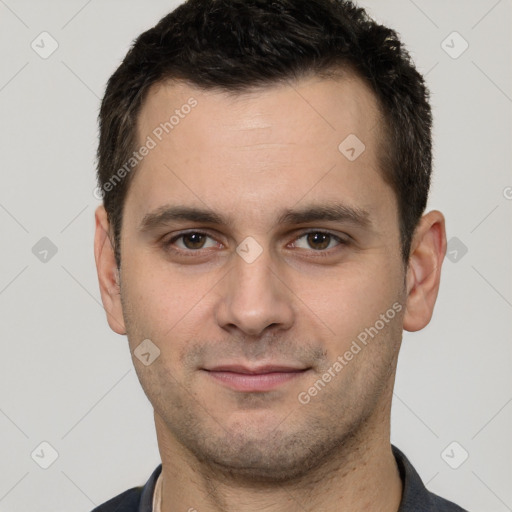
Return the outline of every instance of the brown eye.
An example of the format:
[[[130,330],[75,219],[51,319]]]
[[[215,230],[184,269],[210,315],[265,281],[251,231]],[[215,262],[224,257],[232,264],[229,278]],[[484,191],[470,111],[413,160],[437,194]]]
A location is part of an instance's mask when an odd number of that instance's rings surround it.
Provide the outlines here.
[[[327,252],[327,250],[339,245],[343,245],[346,242],[338,236],[328,232],[318,231],[311,231],[302,234],[293,241],[293,246],[302,249],[312,250],[318,252]]]
[[[204,234],[195,232],[185,234],[180,237],[183,241],[183,245],[188,249],[200,249],[204,246],[207,236]]]
[[[317,232],[307,233],[307,241],[311,248],[315,250],[322,250],[328,247],[331,240],[331,235],[327,233]]]
[[[214,249],[219,250],[223,248],[223,244],[219,242],[209,233],[201,231],[192,231],[182,232],[169,239],[164,238],[161,243],[162,247],[166,253],[177,257],[204,258],[207,254],[210,258]]]

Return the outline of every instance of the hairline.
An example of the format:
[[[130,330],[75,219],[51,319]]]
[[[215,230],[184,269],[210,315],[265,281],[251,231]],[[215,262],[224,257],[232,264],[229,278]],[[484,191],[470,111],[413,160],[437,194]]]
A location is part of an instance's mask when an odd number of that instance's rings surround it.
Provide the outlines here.
[[[289,85],[313,78],[336,81],[347,80],[358,80],[365,86],[375,99],[377,124],[370,130],[377,130],[375,137],[376,143],[376,156],[378,171],[386,183],[391,187],[396,201],[402,258],[402,262],[405,263],[402,217],[401,212],[400,197],[393,178],[393,162],[396,149],[393,139],[391,117],[378,94],[372,86],[369,79],[358,70],[355,64],[345,59],[316,68],[313,65],[305,68],[299,72],[280,78],[262,81],[256,84],[241,85],[230,87],[222,85],[207,86],[199,84],[192,79],[169,74],[161,76],[152,82],[144,85],[138,92],[137,97],[138,103],[129,114],[134,118],[131,131],[131,140],[124,159],[135,150],[141,144],[140,121],[142,112],[152,92],[160,86],[184,85],[201,92],[205,91],[222,94],[234,98],[240,98],[282,85]],[[117,229],[117,237],[111,232],[111,238],[115,249],[119,254],[119,266],[121,262],[121,233],[125,206],[132,182],[140,164],[134,167],[132,172],[126,176],[122,199],[119,208],[119,213]],[[391,158],[385,148],[390,145],[393,149]]]

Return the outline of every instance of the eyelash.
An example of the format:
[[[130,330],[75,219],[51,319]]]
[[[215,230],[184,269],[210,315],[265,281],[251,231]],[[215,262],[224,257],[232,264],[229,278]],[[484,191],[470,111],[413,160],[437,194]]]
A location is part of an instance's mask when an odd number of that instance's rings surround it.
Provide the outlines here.
[[[198,234],[214,239],[210,234],[202,231],[192,230],[191,231],[183,232],[175,236],[168,240],[163,242],[164,249],[165,249],[179,255],[183,255],[189,257],[193,257],[195,253],[199,253],[204,249],[177,249],[171,246],[177,241],[187,235],[194,234]],[[293,239],[294,242],[310,234],[320,234],[327,235],[339,243],[335,247],[328,249],[323,249],[317,250],[313,249],[309,249],[309,251],[315,253],[315,257],[327,257],[331,255],[331,251],[337,247],[349,245],[349,241],[328,231],[318,230],[310,230],[301,233]]]

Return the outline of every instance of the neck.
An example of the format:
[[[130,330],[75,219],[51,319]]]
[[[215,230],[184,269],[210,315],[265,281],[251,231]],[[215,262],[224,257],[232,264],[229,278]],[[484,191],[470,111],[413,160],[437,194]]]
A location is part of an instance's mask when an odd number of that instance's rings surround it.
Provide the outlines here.
[[[162,495],[161,512],[193,511],[208,512],[251,512],[262,510],[269,512],[295,512],[299,510],[322,510],[326,512],[338,512],[342,511],[359,512],[370,510],[374,512],[396,512],[401,504],[402,484],[396,462],[392,453],[389,438],[389,418],[383,433],[381,417],[378,422],[380,429],[375,428],[375,422],[369,422],[359,430],[357,435],[342,443],[335,452],[331,452],[319,466],[310,470],[307,474],[293,480],[270,483],[250,481],[222,468],[216,468],[199,461],[174,438],[161,418],[155,413],[155,419],[162,462]]]

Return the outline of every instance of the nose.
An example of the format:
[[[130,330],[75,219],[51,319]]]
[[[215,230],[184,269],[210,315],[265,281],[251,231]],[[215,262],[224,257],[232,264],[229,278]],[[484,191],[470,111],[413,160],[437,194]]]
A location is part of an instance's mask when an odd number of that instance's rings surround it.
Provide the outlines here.
[[[219,326],[226,330],[238,329],[248,336],[259,336],[269,329],[284,330],[289,329],[293,323],[294,318],[293,301],[293,293],[287,285],[285,278],[277,269],[268,250],[264,249],[256,260],[249,263],[237,254],[234,255],[233,267],[222,281],[219,288],[220,298],[216,310],[216,318]]]

